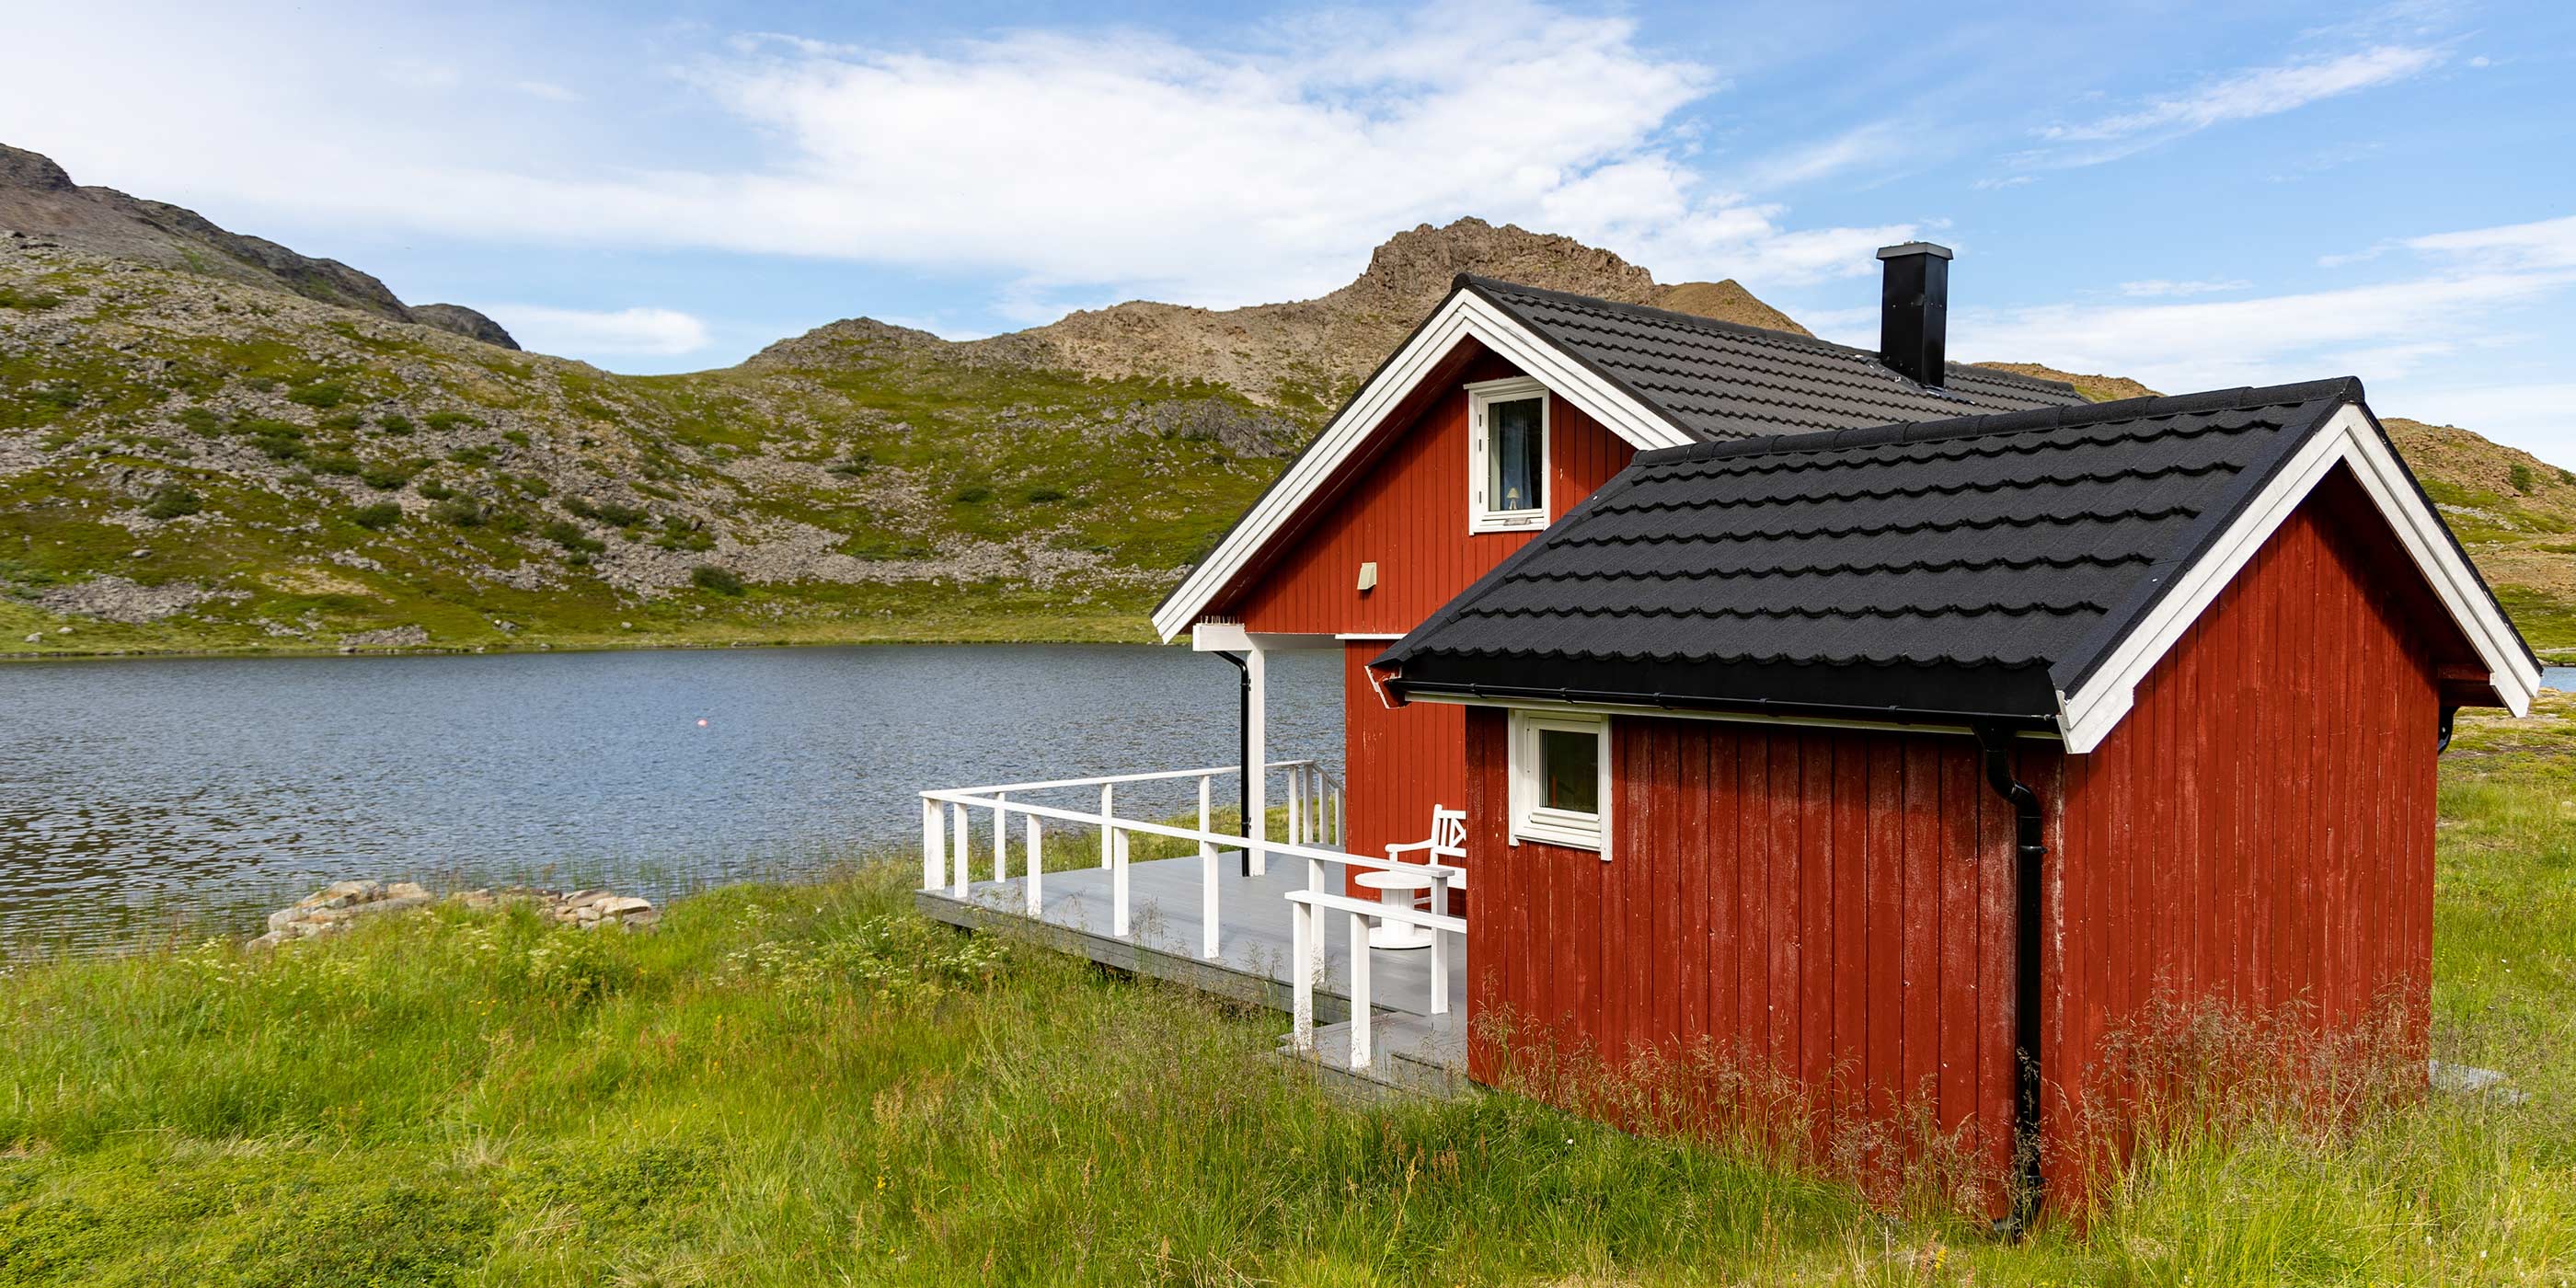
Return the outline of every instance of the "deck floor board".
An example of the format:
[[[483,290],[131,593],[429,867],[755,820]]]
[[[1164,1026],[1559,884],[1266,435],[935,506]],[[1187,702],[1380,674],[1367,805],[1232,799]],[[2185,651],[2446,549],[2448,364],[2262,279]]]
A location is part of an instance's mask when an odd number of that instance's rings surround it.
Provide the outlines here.
[[[1218,858],[1220,953],[1215,959],[1201,958],[1200,861],[1194,857],[1130,863],[1131,935],[1123,941],[1113,935],[1111,872],[1091,866],[1046,872],[1041,883],[1042,916],[1027,918],[1024,880],[970,882],[962,899],[949,886],[916,893],[916,905],[926,916],[970,928],[1023,934],[1060,951],[1285,1012],[1291,1006],[1291,891],[1306,888],[1305,863],[1275,859],[1265,875],[1244,875],[1238,853],[1228,852]],[[1466,971],[1464,943],[1452,940],[1448,1013],[1430,1016],[1430,950],[1371,950],[1373,1047],[1408,1062],[1464,1075]],[[1325,913],[1325,967],[1316,989],[1319,1064],[1347,1064],[1351,935],[1346,914]]]

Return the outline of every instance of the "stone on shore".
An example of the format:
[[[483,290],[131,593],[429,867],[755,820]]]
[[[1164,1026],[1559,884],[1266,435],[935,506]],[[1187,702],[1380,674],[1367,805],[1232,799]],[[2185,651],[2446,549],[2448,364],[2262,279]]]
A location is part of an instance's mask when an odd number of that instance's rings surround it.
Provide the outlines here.
[[[269,914],[266,933],[249,941],[249,948],[271,948],[289,941],[334,933],[367,918],[427,906],[435,898],[423,885],[408,881],[388,883],[372,880],[347,880],[334,883],[288,907]],[[625,931],[643,931],[658,923],[659,913],[649,901],[601,888],[567,893],[515,886],[497,890],[482,888],[452,893],[446,901],[471,909],[490,909],[525,903],[551,921],[593,929],[612,924]]]

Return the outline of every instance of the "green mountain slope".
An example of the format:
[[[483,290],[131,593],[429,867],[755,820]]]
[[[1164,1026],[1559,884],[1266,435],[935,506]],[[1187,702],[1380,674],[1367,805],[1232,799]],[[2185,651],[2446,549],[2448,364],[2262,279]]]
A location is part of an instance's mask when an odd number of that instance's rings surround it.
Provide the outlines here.
[[[0,146],[0,651],[18,655],[184,649],[242,651],[940,639],[1143,639],[1146,612],[1463,271],[1776,327],[1797,325],[1732,282],[1658,284],[1647,270],[1573,240],[1470,219],[1398,233],[1350,284],[1312,300],[1217,311],[1137,301],[966,344],[858,318],[780,341],[737,367],[665,378],[625,376],[512,347],[507,334],[467,308],[406,305],[364,272],[224,230],[184,209],[77,184],[41,155]],[[2389,425],[2538,645],[2576,644],[2576,480],[2463,431]],[[2144,390],[2114,377],[2074,377],[2098,397]]]

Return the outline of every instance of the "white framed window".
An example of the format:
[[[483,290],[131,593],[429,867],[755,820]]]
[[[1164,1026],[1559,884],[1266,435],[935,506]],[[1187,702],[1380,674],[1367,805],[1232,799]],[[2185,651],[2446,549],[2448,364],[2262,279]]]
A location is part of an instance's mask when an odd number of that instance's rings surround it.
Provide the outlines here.
[[[1514,378],[1468,384],[1470,414],[1470,533],[1504,532],[1543,528],[1548,523],[1547,490],[1551,398],[1545,386],[1533,379]]]
[[[1607,715],[1566,714],[1517,709],[1510,712],[1509,766],[1512,842],[1530,841],[1598,851],[1605,862],[1609,857],[1609,803],[1611,799],[1611,755]]]

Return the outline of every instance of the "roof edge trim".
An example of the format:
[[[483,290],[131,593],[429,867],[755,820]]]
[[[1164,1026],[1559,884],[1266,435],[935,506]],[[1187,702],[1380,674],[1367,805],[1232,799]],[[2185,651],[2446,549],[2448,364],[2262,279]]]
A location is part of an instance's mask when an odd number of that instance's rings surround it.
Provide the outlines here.
[[[2358,399],[2357,381],[2354,399],[2334,411],[2323,430],[2310,436],[2200,557],[2184,567],[2163,596],[2065,699],[2059,727],[2070,755],[2094,751],[2134,705],[2136,689],[2336,464],[2348,465],[2420,573],[2488,667],[2494,689],[2515,716],[2526,714],[2539,687],[2540,670],[2530,651]]]
[[[1284,530],[1419,383],[1461,340],[1475,338],[1642,452],[1694,442],[1692,436],[1657,410],[1518,321],[1481,294],[1460,284],[1395,354],[1390,357],[1216,547],[1155,610],[1151,619],[1161,641],[1173,640]]]

